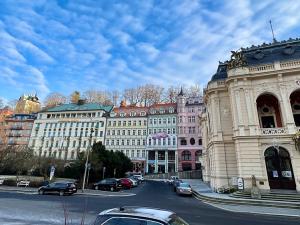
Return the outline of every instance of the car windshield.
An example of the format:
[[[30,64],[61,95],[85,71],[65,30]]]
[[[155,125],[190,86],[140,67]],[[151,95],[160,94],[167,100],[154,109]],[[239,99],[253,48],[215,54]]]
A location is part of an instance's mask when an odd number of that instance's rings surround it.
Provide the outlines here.
[[[180,187],[187,187],[187,188],[191,186],[187,183],[180,183]]]

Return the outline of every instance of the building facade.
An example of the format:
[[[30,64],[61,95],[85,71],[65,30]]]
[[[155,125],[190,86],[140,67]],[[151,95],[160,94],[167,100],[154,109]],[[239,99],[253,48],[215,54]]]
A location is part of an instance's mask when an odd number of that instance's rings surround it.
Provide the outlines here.
[[[237,177],[243,178],[245,188],[252,188],[251,176],[255,176],[257,187],[264,190],[275,189],[291,189],[300,191],[300,161],[299,140],[295,134],[299,134],[300,124],[300,39],[291,39],[286,41],[243,48],[238,52],[233,52],[231,60],[220,64],[216,73],[208,84],[205,93],[206,110],[202,116],[203,141],[205,148],[203,178],[216,190],[221,187],[234,185]]]
[[[39,98],[36,96],[38,95],[24,95],[20,97],[16,104],[15,111],[15,113],[20,114],[28,114],[37,113],[39,110],[40,112],[40,105]]]
[[[92,143],[99,142],[104,143],[106,120],[107,113],[108,113],[112,110],[112,106],[106,106],[96,103],[85,103],[81,100],[76,104],[64,104],[39,112],[31,133],[30,145],[34,150],[36,155],[47,157],[51,157],[68,160],[72,160],[76,159],[79,152],[86,151]]]
[[[13,115],[13,111],[7,107],[6,108],[0,109],[0,147],[6,145],[8,141],[8,138],[6,134],[7,124],[5,120],[6,120],[6,118],[12,115]]]
[[[155,104],[149,107],[148,124],[148,131],[146,151],[147,163],[146,169],[146,173],[159,173],[178,172],[178,164],[177,141],[177,117],[176,115],[177,107],[176,103],[167,103],[165,104]]]
[[[11,115],[6,117],[3,122],[3,128],[4,132],[3,145],[15,146],[16,148],[21,150],[27,148],[29,141],[33,125],[36,118],[36,114],[13,114]]]
[[[202,162],[202,138],[200,126],[200,121],[199,117],[201,114],[203,107],[202,96],[194,97],[189,97],[185,96],[182,89],[177,98],[177,132],[178,138],[178,170],[180,171],[201,170]]]
[[[148,107],[139,107],[134,105],[126,106],[126,102],[122,101],[120,107],[115,107],[111,112],[107,120],[106,135],[106,139],[105,143],[106,149],[116,151],[120,151],[130,158],[133,163],[132,171],[144,173],[145,172],[146,158],[146,152],[147,124]]]

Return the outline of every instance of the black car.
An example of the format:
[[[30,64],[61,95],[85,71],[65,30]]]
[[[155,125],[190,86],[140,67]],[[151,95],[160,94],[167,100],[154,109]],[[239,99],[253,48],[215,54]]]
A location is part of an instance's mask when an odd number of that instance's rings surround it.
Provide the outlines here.
[[[166,210],[149,208],[145,207],[123,207],[117,208],[107,210],[100,213],[97,217],[95,221],[92,225],[128,225],[183,225],[187,225],[189,224],[179,217],[173,212]]]
[[[122,184],[121,183],[118,179],[112,178],[107,178],[109,179],[104,179],[94,184],[93,186],[95,190],[102,190],[113,191],[117,191],[121,189],[122,188]]]
[[[77,188],[75,184],[72,182],[53,182],[55,183],[51,183],[45,186],[43,186],[38,189],[38,193],[40,194],[53,193],[57,193],[61,196],[62,196],[66,194],[71,195],[77,192]]]

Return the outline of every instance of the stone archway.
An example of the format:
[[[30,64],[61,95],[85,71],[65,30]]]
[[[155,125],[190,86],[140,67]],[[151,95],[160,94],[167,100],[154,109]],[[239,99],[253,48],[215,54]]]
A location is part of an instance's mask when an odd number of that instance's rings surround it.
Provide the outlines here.
[[[267,171],[269,184],[271,189],[288,189],[295,190],[296,188],[295,180],[292,166],[290,156],[288,152],[288,151],[281,147],[276,148],[274,147],[269,147],[269,148],[265,150],[264,156],[265,156],[266,169]]]

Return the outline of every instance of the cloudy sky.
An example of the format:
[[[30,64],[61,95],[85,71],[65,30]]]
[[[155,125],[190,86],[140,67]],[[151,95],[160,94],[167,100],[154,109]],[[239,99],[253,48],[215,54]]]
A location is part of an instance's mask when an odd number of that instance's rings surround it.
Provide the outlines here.
[[[17,98],[23,93],[30,93],[37,92],[43,99],[48,93],[56,91],[68,94],[74,90],[83,91],[89,89],[122,89],[145,83],[153,83],[165,86],[172,84],[177,85],[197,84],[204,86],[216,69],[218,62],[229,58],[231,50],[272,41],[268,20],[272,20],[277,39],[281,40],[299,36],[300,30],[300,1],[260,0],[256,1],[244,0],[234,1],[182,0],[118,0],[0,0],[0,95],[7,100]]]

